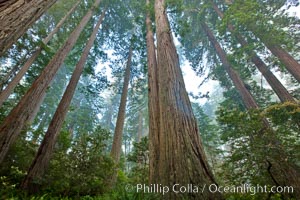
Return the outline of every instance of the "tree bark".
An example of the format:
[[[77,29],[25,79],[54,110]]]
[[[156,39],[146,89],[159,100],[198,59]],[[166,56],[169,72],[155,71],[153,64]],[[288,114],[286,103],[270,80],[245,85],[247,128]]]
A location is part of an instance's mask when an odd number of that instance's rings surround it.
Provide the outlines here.
[[[265,161],[268,165],[268,172],[277,186],[292,186],[294,190],[294,194],[282,194],[288,196],[293,196],[299,198],[300,184],[300,179],[298,178],[300,175],[299,167],[289,162],[287,157],[285,151],[280,142],[273,133],[269,135],[268,140],[269,144],[274,148],[272,155],[266,156]],[[201,24],[207,35],[209,39],[212,43],[225,69],[242,98],[245,106],[248,110],[258,108],[258,106],[256,102],[252,96],[245,87],[242,80],[236,72],[231,68],[230,64],[226,58],[226,54],[217,41],[212,32],[205,23],[202,22]],[[267,119],[263,119],[264,129],[269,129],[272,133],[272,129]]]
[[[0,56],[2,56],[13,44],[15,42],[24,34],[35,21],[39,19],[41,15],[51,7],[57,0],[33,0],[29,1],[19,0],[4,2],[0,4],[0,28],[1,26],[0,33]]]
[[[243,101],[246,108],[249,109],[253,109],[258,108],[258,106],[255,100],[251,94],[247,89],[243,81],[235,70],[233,70],[228,60],[227,59],[226,53],[218,42],[213,33],[209,28],[203,21],[201,25],[206,34],[210,41],[213,45],[222,63],[225,70],[229,76],[240,95]]]
[[[0,108],[4,102],[9,96],[25,74],[36,59],[40,54],[42,50],[42,48],[40,45],[36,50],[31,56],[20,69],[20,70],[10,83],[7,86],[0,94]],[[60,21],[56,26],[52,32],[43,40],[43,42],[45,45],[50,41],[60,28],[67,19],[76,8],[79,5],[80,1],[78,1],[69,11]]]
[[[113,142],[111,152],[111,156],[113,159],[116,165],[118,165],[120,160],[122,145],[122,140],[124,124],[126,111],[126,107],[128,90],[129,82],[130,80],[132,56],[133,52],[132,45],[132,43],[129,50],[128,58],[125,71],[124,77],[124,81],[122,91],[121,99],[118,113],[116,125],[114,133]],[[110,187],[113,187],[115,185],[117,178],[117,171],[115,171],[115,172],[112,176],[110,184]]]
[[[270,44],[269,45],[267,41],[263,41],[264,43],[267,47],[272,53],[274,55],[284,64],[286,68],[295,79],[300,83],[300,64],[287,52],[281,47],[278,45],[274,45]]]
[[[36,156],[29,169],[27,175],[21,184],[21,188],[25,189],[29,189],[33,183],[32,181],[41,177],[49,164],[52,153],[57,139],[66,116],[68,111],[68,109],[74,94],[80,77],[84,68],[90,50],[93,45],[96,38],[97,33],[103,20],[105,13],[105,9],[101,15],[88,41],[80,59],[76,66],[69,83],[59,104],[54,115],[43,140],[40,146]]]
[[[249,30],[254,33],[254,35],[260,39],[271,52],[271,53],[279,59],[285,66],[288,72],[299,82],[300,82],[300,63],[297,62],[287,51],[282,48],[280,44],[273,43],[268,41],[268,36],[263,35],[258,32],[256,27],[254,26],[247,26],[248,30]],[[265,33],[263,34],[267,34],[269,33]],[[227,2],[225,1],[224,1],[225,3]]]
[[[80,34],[92,16],[94,11],[94,7],[96,7],[100,4],[101,0],[96,0],[93,6],[87,13],[83,18],[80,23],[76,28],[70,35],[68,39],[62,47],[58,51],[39,76],[34,82],[31,87],[16,106],[4,120],[0,127],[0,163],[2,162],[9,149],[10,145],[14,142],[24,126],[30,124],[30,119],[33,119],[34,115],[36,112],[38,106],[42,100],[55,75],[66,57],[75,44]]]
[[[216,183],[207,161],[199,134],[197,125],[185,87],[177,53],[171,33],[170,27],[165,8],[166,2],[163,0],[155,0],[155,13],[157,44],[157,60],[158,72],[160,121],[159,128],[159,146],[157,146],[159,153],[158,172],[154,172],[159,178],[159,184],[165,185],[171,188],[176,184],[182,185],[193,184],[199,186],[201,190],[205,185],[215,184]],[[164,196],[164,199],[222,199],[221,194],[217,193],[211,193],[204,188],[203,192],[193,193],[178,193],[170,192]]]
[[[154,36],[152,28],[152,22],[149,9],[146,15],[146,28],[147,33],[146,37],[147,49],[147,54],[148,76],[148,99],[149,121],[149,179],[149,184],[155,184],[159,179],[158,175],[159,149],[157,148],[159,145],[159,110],[158,87],[158,74],[155,45],[154,40]],[[146,0],[146,4],[149,8],[150,0]]]
[[[295,102],[294,98],[293,97],[282,84],[270,70],[268,67],[252,49],[248,53],[252,62],[256,65],[257,69],[262,73],[266,80],[269,84],[280,100],[281,102],[292,101],[290,102]],[[228,24],[228,28],[230,32],[234,34],[240,44],[244,47],[248,46],[248,44],[244,37],[240,34],[236,32],[234,26],[230,24]],[[211,1],[213,8],[221,19],[225,16],[224,15],[215,3],[211,0]]]

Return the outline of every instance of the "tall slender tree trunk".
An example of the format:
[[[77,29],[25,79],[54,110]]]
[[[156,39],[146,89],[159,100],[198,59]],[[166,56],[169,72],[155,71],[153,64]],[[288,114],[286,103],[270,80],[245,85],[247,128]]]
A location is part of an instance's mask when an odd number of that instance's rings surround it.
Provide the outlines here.
[[[36,156],[29,169],[27,175],[23,181],[21,187],[24,189],[30,189],[30,187],[33,183],[32,181],[42,176],[50,161],[51,156],[58,136],[68,111],[69,106],[73,97],[77,85],[80,77],[84,68],[90,50],[93,45],[96,38],[97,33],[103,20],[105,13],[105,9],[101,15],[89,39],[80,59],[76,66],[69,83],[61,100],[57,108],[52,120],[50,124],[43,140],[40,146]]]
[[[180,68],[178,55],[174,44],[166,11],[166,4],[165,0],[155,0],[155,15],[157,42],[157,60],[158,72],[160,121],[159,140],[159,146],[156,147],[159,151],[158,172],[154,172],[156,176],[160,178],[158,183],[172,188],[176,184],[182,185],[193,184],[199,186],[201,190],[204,185],[208,185],[216,183],[207,161],[199,134],[196,120],[194,116],[187,92],[186,91],[182,73]],[[178,193],[170,192],[164,196],[164,199],[222,199],[220,193],[211,193],[204,188],[203,192],[193,193]]]
[[[118,113],[116,125],[114,133],[113,142],[111,152],[111,156],[116,164],[118,165],[120,160],[122,145],[122,140],[124,124],[126,111],[126,107],[128,90],[129,82],[130,80],[132,56],[133,52],[132,45],[132,43],[129,50],[128,58],[125,71],[124,77],[124,81],[122,91],[121,99]],[[112,188],[115,184],[117,179],[117,171],[113,174],[111,182],[111,186]]]
[[[0,30],[0,58],[13,44],[13,43],[17,41],[29,28],[36,20],[56,2],[56,0],[33,0],[29,1],[19,0],[11,1],[4,2],[0,4],[0,25],[1,29]]]
[[[290,102],[295,102],[294,98],[293,97],[282,84],[270,70],[268,67],[253,50],[251,50],[247,52],[250,56],[251,60],[256,66],[257,68],[262,74],[273,90],[281,101],[281,102],[292,101]],[[229,24],[228,28],[234,35],[237,39],[240,44],[244,47],[247,47],[248,45],[247,41],[245,39],[241,34],[238,33],[237,34],[233,25]],[[211,1],[213,8],[221,19],[225,16],[224,15],[215,3],[211,0]]]
[[[290,74],[300,83],[300,63],[299,63],[287,52],[281,47],[279,45],[273,44],[269,44],[268,41],[265,41],[263,40],[264,43],[267,47],[272,53],[274,55],[283,63]]]
[[[285,150],[282,146],[280,141],[273,134],[269,134],[268,139],[269,145],[273,147],[272,155],[266,156],[265,161],[267,165],[267,171],[274,183],[278,186],[292,186],[294,190],[294,194],[282,194],[288,196],[290,195],[299,198],[300,192],[300,179],[298,178],[300,175],[299,167],[288,161]],[[239,76],[231,67],[230,63],[226,58],[226,54],[208,26],[203,22],[201,24],[208,37],[210,41],[213,45],[225,69],[242,98],[246,108],[248,109],[259,108],[256,102],[252,96],[245,87],[242,80]],[[272,133],[272,130],[267,119],[263,119],[264,128],[268,128]],[[257,137],[264,136],[262,135]]]
[[[31,122],[29,120],[33,118],[38,106],[42,100],[55,75],[66,57],[75,44],[80,34],[92,16],[96,7],[100,4],[101,0],[96,0],[92,8],[87,13],[83,18],[80,23],[76,28],[70,35],[68,39],[62,47],[58,51],[39,76],[34,82],[31,87],[16,106],[5,119],[0,126],[0,163],[2,162],[9,149],[10,145],[14,142],[24,126],[29,124]]]
[[[257,36],[265,45],[272,53],[275,56],[284,64],[288,72],[299,82],[300,82],[300,63],[298,63],[296,59],[291,56],[287,51],[282,48],[280,44],[272,43],[269,42],[268,39],[269,36],[265,37],[258,33],[255,27],[250,27],[248,26],[247,28]],[[227,3],[225,2],[227,1],[223,0],[224,3]],[[230,1],[230,3],[233,3],[233,1]],[[263,34],[267,34],[269,33],[265,33]]]
[[[249,109],[253,109],[258,108],[258,106],[255,100],[251,94],[247,89],[243,81],[240,77],[238,73],[231,67],[231,65],[227,59],[226,53],[218,42],[213,33],[209,28],[203,21],[201,25],[202,28],[205,32],[210,41],[213,45],[222,63],[225,70],[229,76],[240,95],[243,101],[246,108]]]
[[[147,33],[146,37],[147,47],[147,53],[148,75],[148,99],[149,121],[149,167],[149,183],[152,184],[158,183],[159,178],[158,175],[159,150],[158,148],[159,144],[159,110],[158,87],[158,74],[155,45],[154,40],[154,36],[152,28],[152,22],[150,12],[148,9],[146,16],[146,25]],[[146,0],[146,4],[149,8],[150,0]]]
[[[31,56],[20,69],[16,76],[13,79],[7,86],[0,94],[0,108],[4,102],[9,96],[25,74],[28,70],[29,68],[36,59],[40,54],[42,50],[42,48],[41,46],[36,48],[36,50]],[[56,26],[52,32],[43,40],[43,43],[46,45],[53,37],[58,31],[63,24],[75,9],[76,9],[80,2],[80,0],[79,0],[60,21]]]

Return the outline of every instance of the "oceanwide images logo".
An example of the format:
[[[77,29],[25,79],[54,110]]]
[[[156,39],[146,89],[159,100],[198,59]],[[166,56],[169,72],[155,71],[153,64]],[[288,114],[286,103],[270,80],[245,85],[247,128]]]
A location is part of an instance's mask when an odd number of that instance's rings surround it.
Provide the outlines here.
[[[184,185],[179,184],[175,184],[171,186],[167,186],[162,184],[152,184],[148,185],[144,184],[139,184],[135,185],[126,185],[126,192],[149,193],[158,193],[164,195],[170,192],[177,193],[202,193],[206,192],[215,193],[242,193],[240,194],[249,193],[250,195],[254,195],[258,193],[293,193],[294,191],[292,186],[266,186],[257,185],[253,186],[248,184],[243,184],[239,186],[220,186],[216,184],[212,184],[208,185],[207,184],[201,185],[188,184]]]

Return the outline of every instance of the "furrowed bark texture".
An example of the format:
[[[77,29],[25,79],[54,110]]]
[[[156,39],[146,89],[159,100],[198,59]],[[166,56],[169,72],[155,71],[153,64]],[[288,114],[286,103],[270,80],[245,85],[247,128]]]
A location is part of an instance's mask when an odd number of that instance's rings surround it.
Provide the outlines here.
[[[94,7],[96,7],[100,4],[101,0],[96,0],[92,8],[87,13],[83,18],[80,23],[76,28],[70,35],[68,39],[65,43],[58,51],[56,54],[34,82],[26,94],[22,97],[20,101],[16,106],[4,120],[0,127],[0,163],[2,162],[9,149],[10,145],[14,142],[21,131],[25,126],[31,123],[30,119],[33,119],[35,114],[37,113],[38,107],[41,103],[48,87],[50,86],[53,79],[58,70],[66,57],[75,44],[81,32],[92,16],[94,11]]]
[[[90,50],[93,45],[96,38],[97,33],[103,20],[105,14],[105,10],[104,10],[97,23],[88,41],[80,59],[76,66],[69,83],[59,104],[54,115],[43,140],[40,146],[36,156],[29,169],[27,175],[23,181],[21,187],[24,189],[30,189],[33,182],[32,181],[42,176],[45,170],[49,164],[50,160],[55,144],[68,111],[68,109],[74,94],[80,77],[84,68]]]
[[[9,96],[25,74],[36,59],[40,54],[42,50],[42,48],[41,46],[36,48],[36,50],[25,63],[20,69],[17,74],[7,86],[0,94],[0,108],[4,102]],[[43,42],[45,45],[50,41],[60,28],[67,19],[76,8],[79,5],[80,1],[78,1],[71,9],[60,21],[56,26],[52,32],[43,40]]]
[[[290,102],[295,102],[294,98],[293,97],[282,84],[277,78],[270,70],[268,67],[253,50],[251,50],[246,53],[248,53],[250,57],[252,62],[256,65],[257,69],[262,73],[266,80],[269,84],[280,100],[281,102],[292,101]],[[238,33],[237,34],[233,25],[229,24],[228,27],[229,31],[232,32],[238,41],[243,47],[247,47],[248,43],[242,35]],[[224,15],[214,2],[211,0],[212,6],[213,8],[220,18],[224,18]]]
[[[159,180],[158,173],[159,151],[158,147],[159,147],[159,110],[158,87],[158,74],[155,45],[154,40],[154,36],[152,28],[152,22],[149,10],[146,16],[146,28],[147,32],[146,36],[147,48],[147,54],[148,76],[148,99],[149,121],[149,167],[149,184],[155,184]],[[149,6],[150,2],[149,0],[146,0],[146,5]]]
[[[2,56],[13,44],[15,42],[24,34],[35,21],[39,19],[41,15],[51,7],[57,0],[33,0],[29,1],[19,0],[13,1],[8,1],[0,3],[0,25],[1,29],[0,30],[0,56]]]
[[[208,164],[199,135],[197,125],[185,87],[177,53],[173,40],[165,8],[166,1],[162,0],[155,0],[155,15],[157,39],[157,59],[159,91],[160,116],[159,147],[159,155],[158,170],[159,184],[165,185],[171,188],[175,184],[185,185],[192,184],[202,187],[206,184],[209,185],[215,183],[214,178]],[[205,188],[203,192],[178,194],[170,192],[163,197],[165,199],[181,199],[184,197],[188,199],[222,199],[220,193],[210,193]]]

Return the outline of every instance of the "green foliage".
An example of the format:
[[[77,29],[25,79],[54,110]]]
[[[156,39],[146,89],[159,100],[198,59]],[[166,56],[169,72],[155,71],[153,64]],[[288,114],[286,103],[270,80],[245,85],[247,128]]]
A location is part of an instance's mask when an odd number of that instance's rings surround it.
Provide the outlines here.
[[[266,158],[279,156],[282,147],[288,155],[287,159],[291,162],[299,165],[298,161],[299,155],[299,138],[297,138],[299,134],[299,128],[297,128],[299,124],[299,105],[294,103],[287,102],[283,104],[275,104],[270,106],[263,110],[255,110],[243,111],[236,109],[227,110],[229,109],[220,108],[217,113],[217,119],[221,127],[221,138],[225,147],[225,159],[223,165],[224,170],[219,175],[221,176],[220,180],[226,184],[240,185],[242,183],[265,185],[274,185],[267,171],[267,165],[265,161]],[[266,128],[263,122],[264,119],[269,119],[272,123],[273,128]],[[259,199],[266,198],[265,194],[257,194],[252,197],[248,196],[249,199]],[[277,145],[274,145],[274,141],[278,141],[282,141],[281,147]],[[233,195],[228,199],[234,199],[238,198],[238,195]],[[277,199],[276,195],[272,198]]]
[[[143,137],[139,143],[134,143],[132,152],[127,156],[128,161],[132,163],[133,164],[130,172],[128,176],[130,179],[130,183],[135,184],[146,184],[148,183],[149,163],[149,162],[148,137]]]
[[[109,133],[100,127],[99,127],[92,132],[83,134],[70,143],[71,139],[68,131],[61,134],[59,140],[56,146],[56,151],[52,157],[49,169],[43,179],[39,180],[39,184],[41,185],[41,194],[47,194],[51,197],[62,196],[76,197],[89,195],[94,196],[100,195],[108,191],[105,182],[112,172],[112,161],[110,157],[106,152],[106,146],[105,141],[109,138]],[[21,163],[17,163],[9,169],[3,168],[1,171],[1,180],[0,184],[3,186],[0,191],[2,196],[9,197],[13,195],[17,197],[24,194],[22,192],[18,192],[17,187],[24,177],[26,171],[14,166],[18,165],[26,169],[23,165],[27,162],[23,161]],[[23,151],[17,149],[15,154],[11,153],[6,160],[8,162],[12,159],[10,155],[21,156],[20,153],[29,154],[29,149],[23,147]],[[33,159],[33,154],[30,158],[24,156],[28,163]],[[38,199],[48,199],[45,196]]]

